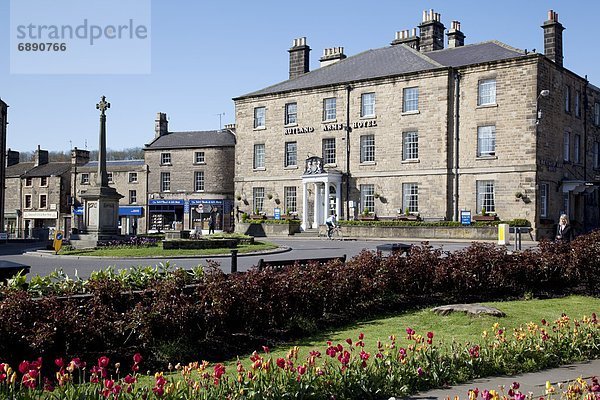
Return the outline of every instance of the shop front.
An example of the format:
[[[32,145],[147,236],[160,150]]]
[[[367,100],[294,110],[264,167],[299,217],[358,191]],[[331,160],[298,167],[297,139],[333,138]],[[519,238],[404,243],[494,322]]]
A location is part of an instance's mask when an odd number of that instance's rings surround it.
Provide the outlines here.
[[[151,199],[149,202],[149,224],[148,231],[149,233],[158,232],[163,232],[167,230],[177,229],[179,230],[183,229],[184,211],[184,199]]]
[[[25,238],[36,238],[42,240],[47,240],[58,227],[58,211],[23,211],[24,233]]]
[[[140,225],[140,221],[143,216],[143,207],[139,206],[119,206],[119,227],[122,235],[136,235],[140,233],[139,229]]]
[[[187,202],[189,205],[189,220],[190,222],[189,229],[198,231],[199,230],[208,232],[211,226],[211,221],[214,225],[214,231],[229,231],[232,225],[232,211],[233,203],[231,200],[211,199],[191,199]]]

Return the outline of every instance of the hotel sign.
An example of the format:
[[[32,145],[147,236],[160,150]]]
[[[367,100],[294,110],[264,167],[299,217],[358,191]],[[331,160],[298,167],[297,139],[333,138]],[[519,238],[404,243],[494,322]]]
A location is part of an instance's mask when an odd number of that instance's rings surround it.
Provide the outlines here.
[[[314,132],[314,128],[312,127],[296,127],[292,128],[286,128],[284,132],[285,135],[292,135],[299,134],[310,133]]]

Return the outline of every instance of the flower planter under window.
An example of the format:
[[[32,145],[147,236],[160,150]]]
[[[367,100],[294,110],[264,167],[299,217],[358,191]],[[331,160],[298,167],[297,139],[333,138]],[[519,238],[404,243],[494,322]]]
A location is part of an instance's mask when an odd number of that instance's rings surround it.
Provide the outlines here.
[[[497,216],[493,215],[476,215],[472,217],[472,220],[475,221],[482,222],[493,221],[497,220]]]

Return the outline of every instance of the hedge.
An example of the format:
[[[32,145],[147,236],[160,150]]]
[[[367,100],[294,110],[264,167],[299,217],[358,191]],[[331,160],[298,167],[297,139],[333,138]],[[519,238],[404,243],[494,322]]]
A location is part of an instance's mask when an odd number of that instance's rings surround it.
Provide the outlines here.
[[[151,281],[140,291],[128,290],[121,281],[100,275],[83,285],[90,295],[86,297],[49,295],[39,298],[27,291],[4,288],[0,293],[0,354],[4,360],[12,363],[40,356],[47,358],[78,356],[91,359],[101,353],[123,357],[140,350],[148,361],[161,364],[174,360],[185,362],[197,359],[221,359],[255,348],[388,311],[397,311],[443,303],[485,301],[525,296],[554,296],[574,293],[598,294],[600,290],[600,231],[576,238],[570,245],[542,241],[537,248],[511,254],[505,248],[479,243],[452,253],[433,248],[426,243],[413,247],[409,257],[395,255],[385,258],[380,254],[364,251],[346,263],[333,262],[323,266],[292,267],[279,271],[254,269],[246,273],[225,274],[212,262],[203,273],[195,273],[193,282],[183,270]]]

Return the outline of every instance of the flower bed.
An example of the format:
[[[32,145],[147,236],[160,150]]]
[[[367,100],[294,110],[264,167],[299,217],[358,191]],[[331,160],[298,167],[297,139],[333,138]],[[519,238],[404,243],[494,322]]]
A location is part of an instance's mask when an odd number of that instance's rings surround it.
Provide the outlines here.
[[[236,370],[229,373],[222,364],[212,365],[205,361],[175,366],[178,375],[156,373],[153,385],[140,383],[138,373],[142,359],[141,354],[133,354],[133,363],[111,364],[109,357],[103,356],[85,373],[86,364],[76,357],[68,363],[61,358],[55,359],[56,373],[52,373],[49,367],[43,377],[43,360],[21,361],[17,373],[6,364],[0,364],[0,392],[5,398],[18,399],[38,398],[45,391],[57,399],[93,398],[150,399],[272,399],[293,398],[316,399],[383,399],[392,396],[405,396],[416,391],[457,383],[492,374],[511,374],[551,367],[576,360],[597,357],[600,328],[596,315],[575,321],[564,315],[552,324],[543,321],[540,325],[532,323],[519,327],[509,334],[496,323],[489,332],[483,332],[483,344],[452,344],[445,348],[434,343],[436,335],[432,332],[420,334],[406,327],[406,341],[392,335],[387,342],[378,342],[376,351],[372,353],[365,351],[365,338],[362,333],[355,339],[349,338],[343,343],[328,342],[325,347],[311,351],[307,359],[299,359],[297,348],[292,348],[286,357],[273,358],[265,345],[261,353],[253,352],[247,366],[238,360]],[[594,393],[599,390],[597,379],[588,384],[579,382],[580,391],[571,394]],[[482,398],[488,400],[499,397],[492,391],[481,391]],[[517,385],[513,383],[511,399],[521,398]],[[479,392],[469,392],[469,399],[477,399]],[[546,389],[552,393],[552,385]]]
[[[281,271],[253,270],[247,273],[227,275],[217,268],[200,269],[192,275],[179,271],[155,277],[151,274],[132,291],[127,279],[118,279],[112,274],[97,273],[93,279],[75,284],[73,280],[58,281],[54,291],[43,291],[43,282],[31,280],[29,291],[17,290],[18,282],[12,287],[0,290],[0,351],[3,359],[12,363],[36,357],[77,356],[88,358],[98,353],[129,354],[132,348],[143,349],[149,362],[160,364],[174,360],[189,361],[194,357],[220,360],[257,346],[297,337],[315,330],[332,327],[387,311],[398,311],[433,304],[482,301],[529,295],[545,296],[579,292],[598,294],[600,289],[599,260],[600,256],[600,232],[576,238],[570,245],[543,242],[535,249],[509,255],[505,249],[485,244],[475,244],[464,250],[448,253],[424,245],[413,247],[409,257],[394,255],[386,258],[366,251],[344,264],[336,262],[322,266],[290,267]],[[56,296],[73,293],[73,286],[80,286],[91,295],[86,298],[64,298]],[[49,294],[39,300],[40,294]]]

